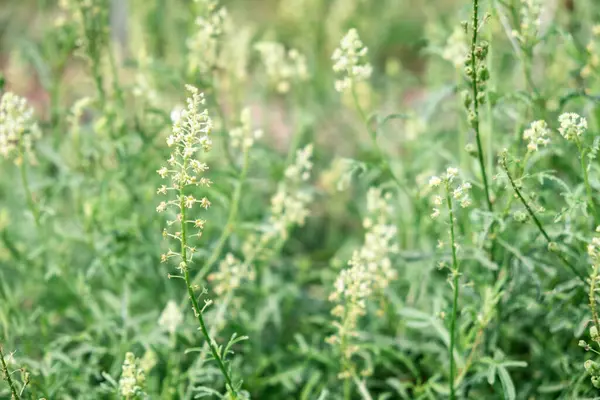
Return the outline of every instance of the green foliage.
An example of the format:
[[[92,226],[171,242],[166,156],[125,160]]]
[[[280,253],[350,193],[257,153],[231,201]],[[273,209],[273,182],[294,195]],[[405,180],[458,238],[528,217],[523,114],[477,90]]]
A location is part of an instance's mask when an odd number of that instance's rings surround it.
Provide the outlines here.
[[[599,397],[600,377],[598,297],[600,259],[600,164],[600,12],[595,1],[487,0],[412,1],[408,0],[162,0],[115,2],[104,0],[29,1],[9,1],[0,8],[0,367],[2,399],[329,399],[567,399]]]

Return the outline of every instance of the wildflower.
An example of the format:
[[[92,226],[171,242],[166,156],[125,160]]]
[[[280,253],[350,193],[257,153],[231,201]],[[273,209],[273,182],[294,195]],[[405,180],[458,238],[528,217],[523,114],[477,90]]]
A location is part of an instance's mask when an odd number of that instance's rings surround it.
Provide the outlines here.
[[[119,390],[122,396],[126,398],[132,398],[132,396],[144,397],[145,373],[139,366],[139,360],[135,358],[134,354],[130,352],[126,353],[126,354],[122,369],[122,373],[119,382]]]
[[[246,108],[242,110],[240,118],[241,126],[232,129],[229,133],[231,147],[236,148],[241,148],[245,151],[249,149],[253,145],[255,140],[260,138],[263,134],[261,130],[252,130],[252,122],[250,108]]]
[[[202,208],[207,209],[209,208],[211,204],[209,200],[205,197],[204,197],[200,200],[200,204]]]
[[[542,7],[544,3],[542,0],[521,0],[522,3],[520,12],[521,18],[521,22],[518,30],[513,30],[512,35],[523,45],[534,43],[540,31],[541,25],[541,21]]]
[[[395,243],[397,232],[396,227],[393,223],[393,210],[389,202],[391,197],[378,188],[371,188],[367,194],[367,216],[364,220],[363,225],[366,229],[363,246],[354,252],[347,268],[341,271],[334,284],[334,289],[328,299],[336,304],[332,310],[332,315],[338,319],[335,324],[337,330],[335,334],[327,339],[328,343],[339,347],[343,358],[348,361],[359,350],[358,346],[350,343],[351,339],[356,336],[359,318],[366,313],[367,301],[373,292],[382,292],[397,276],[397,272],[392,268],[391,256],[399,250]],[[347,378],[350,371],[344,368],[340,373],[340,378]],[[351,368],[347,363],[345,368]]]
[[[467,35],[464,28],[457,26],[449,37],[444,48],[442,52],[442,58],[453,63],[456,68],[460,67],[464,64],[465,56],[469,50],[467,42],[468,40]]]
[[[5,92],[0,101],[0,154],[5,158],[10,159],[18,163],[21,161],[23,154],[31,152],[33,141],[40,137],[41,133],[37,124],[34,120],[33,109],[29,106],[24,98],[18,96],[11,92]]]
[[[548,137],[550,131],[546,122],[542,120],[538,120],[531,123],[530,127],[523,132],[523,138],[528,141],[527,149],[531,152],[537,151],[539,145],[545,146],[551,141]]]
[[[438,176],[434,176],[430,178],[429,182],[429,186],[433,188],[438,187],[442,182],[442,181]]]
[[[196,203],[196,199],[193,196],[189,195],[191,196],[186,196],[184,200],[185,207],[190,208],[192,208],[195,203]]]
[[[431,215],[430,215],[432,219],[434,219],[438,218],[440,214],[440,210],[437,208],[433,208],[433,211]]]
[[[245,262],[243,263],[230,253],[228,253],[220,264],[218,270],[208,276],[208,280],[213,283],[213,290],[217,295],[221,295],[225,293],[230,292],[238,288],[244,280],[253,281],[255,278],[255,272],[252,266]]]
[[[185,86],[190,94],[187,100],[187,108],[181,111],[181,116],[174,121],[171,134],[167,141],[173,151],[168,161],[171,169],[163,166],[156,172],[163,178],[169,178],[170,184],[161,186],[157,191],[158,194],[166,195],[170,189],[178,192],[177,200],[163,201],[156,208],[157,212],[164,212],[170,207],[174,207],[177,211],[176,219],[168,222],[169,226],[189,223],[200,229],[205,225],[202,219],[190,220],[183,218],[183,208],[192,209],[197,202],[202,208],[207,209],[210,205],[210,201],[204,196],[200,201],[192,195],[183,194],[187,186],[199,186],[208,187],[213,183],[207,178],[199,175],[208,170],[208,166],[194,157],[201,152],[206,152],[210,150],[209,135],[212,129],[212,122],[206,109],[202,107],[205,102],[204,96],[195,87]],[[181,241],[187,239],[181,237],[181,232],[176,232],[170,236],[167,231],[166,235]],[[183,260],[184,265],[190,260]]]
[[[169,333],[174,334],[177,328],[183,321],[183,316],[176,302],[172,300],[169,300],[165,308],[162,312],[158,321],[158,325],[163,328],[166,329]]]
[[[577,140],[584,134],[587,129],[587,120],[575,113],[565,113],[559,116],[559,121],[560,125],[559,132],[565,139],[573,141],[573,140]]]
[[[353,87],[356,82],[368,80],[372,73],[372,68],[366,59],[368,49],[364,45],[360,39],[356,29],[350,29],[346,35],[342,39],[340,43],[340,47],[335,50],[332,56],[332,60],[334,61],[333,70],[336,73],[341,77],[335,82],[335,87],[338,92],[342,92]]]
[[[181,118],[183,114],[184,110],[184,109],[182,106],[178,105],[177,106],[173,108],[170,114],[170,118],[172,123],[178,123]]]
[[[262,61],[265,67],[267,76],[278,93],[284,94],[289,92],[293,83],[306,81],[308,78],[308,72],[305,57],[295,49],[285,50],[284,46],[279,43],[273,42],[260,42],[255,45],[255,49],[260,53]]]
[[[219,54],[219,42],[225,31],[225,27],[229,20],[229,15],[225,7],[218,8],[215,4],[207,8],[209,12],[205,15],[199,16],[195,19],[196,31],[194,35],[188,39],[187,44],[189,55],[190,69],[194,71],[198,70],[200,73],[205,74],[211,73],[214,68],[220,65]]]
[[[165,211],[167,207],[167,203],[163,201],[157,206],[156,211],[159,213],[161,213]]]
[[[307,206],[312,200],[312,193],[302,189],[302,184],[310,178],[311,172],[313,166],[312,161],[313,146],[310,144],[296,152],[296,158],[295,163],[286,168],[285,174],[285,179],[279,187],[276,193],[271,199],[271,213],[270,222],[274,232],[272,234],[276,232],[280,235],[286,236],[288,227],[292,225],[303,225],[305,220],[309,213]]]

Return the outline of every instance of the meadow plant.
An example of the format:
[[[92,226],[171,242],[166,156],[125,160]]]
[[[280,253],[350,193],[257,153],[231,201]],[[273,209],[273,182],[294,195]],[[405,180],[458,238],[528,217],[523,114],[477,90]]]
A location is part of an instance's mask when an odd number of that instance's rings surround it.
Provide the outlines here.
[[[8,1],[0,9],[0,162],[0,366],[2,399],[298,399],[597,399],[600,387],[600,319],[598,312],[600,241],[598,206],[600,131],[600,15],[595,1],[483,0],[412,2],[406,0],[154,1],[62,0],[58,2]],[[180,89],[186,82],[187,100],[182,106]]]
[[[204,307],[199,306],[196,292],[197,286],[192,284],[189,268],[196,250],[189,242],[191,238],[201,237],[206,221],[200,218],[193,218],[188,210],[198,207],[208,209],[211,204],[207,196],[197,200],[193,194],[186,194],[189,187],[210,187],[212,181],[203,175],[209,168],[207,164],[197,159],[197,153],[209,152],[213,146],[210,136],[212,128],[212,122],[206,109],[200,109],[205,105],[204,95],[194,87],[186,86],[191,96],[187,100],[187,107],[174,122],[172,135],[167,138],[167,145],[173,149],[166,166],[161,167],[157,172],[161,177],[170,179],[170,186],[162,185],[158,190],[158,195],[167,195],[171,192],[175,192],[175,199],[161,202],[157,207],[157,212],[162,213],[173,208],[176,212],[175,218],[167,222],[168,227],[163,232],[163,237],[174,239],[180,243],[179,251],[170,250],[161,256],[161,260],[165,262],[172,258],[176,258],[178,262],[177,268],[181,275],[169,275],[170,277],[184,280],[193,311],[214,358],[225,379],[227,391],[236,399],[239,384],[234,384],[231,377],[231,371],[227,366],[225,360],[227,352],[218,347],[210,336],[204,320],[203,313],[213,300],[204,299]],[[188,229],[194,229],[196,233],[189,233]],[[200,295],[205,295],[207,291],[203,289]]]

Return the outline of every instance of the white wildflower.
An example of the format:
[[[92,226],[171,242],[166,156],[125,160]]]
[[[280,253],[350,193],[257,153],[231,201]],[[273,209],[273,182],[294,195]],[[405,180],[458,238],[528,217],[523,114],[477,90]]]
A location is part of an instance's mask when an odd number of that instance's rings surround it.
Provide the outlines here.
[[[0,101],[0,154],[5,158],[20,162],[23,154],[31,152],[32,144],[34,140],[38,139],[41,135],[39,128],[34,119],[33,110],[24,98],[18,96],[11,92],[5,92]]]
[[[558,120],[560,124],[559,132],[565,139],[570,140],[577,140],[584,134],[588,127],[586,119],[575,113],[565,113],[560,115]]]
[[[183,316],[176,302],[172,300],[169,300],[165,308],[162,312],[158,321],[158,324],[170,333],[174,334],[177,328],[183,321]]]
[[[523,138],[528,141],[527,147],[528,151],[533,152],[538,150],[538,146],[545,146],[551,141],[548,137],[550,133],[547,123],[543,120],[539,120],[531,123],[530,127],[523,132]]]
[[[282,44],[274,42],[260,42],[255,45],[255,49],[260,53],[262,61],[265,67],[266,73],[271,83],[279,93],[284,94],[289,92],[294,83],[306,81],[308,78],[308,71],[305,57],[295,49],[286,50]]]
[[[351,89],[356,82],[368,80],[372,73],[372,68],[366,58],[368,50],[364,45],[360,39],[356,29],[350,29],[346,35],[342,39],[340,43],[340,47],[335,50],[332,56],[334,62],[333,69],[335,73],[339,74],[339,78],[335,83],[335,87],[338,92],[342,92],[347,89]]]
[[[122,373],[119,382],[119,390],[122,396],[126,398],[130,398],[133,396],[144,396],[145,374],[142,368],[139,367],[139,360],[135,358],[134,354],[130,352],[126,354],[122,369]]]

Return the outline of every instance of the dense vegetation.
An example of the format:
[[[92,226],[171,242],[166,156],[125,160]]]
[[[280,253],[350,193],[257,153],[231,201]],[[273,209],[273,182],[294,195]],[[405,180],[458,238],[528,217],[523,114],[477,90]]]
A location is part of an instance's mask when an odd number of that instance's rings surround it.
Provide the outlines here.
[[[600,322],[597,300],[600,281],[600,8],[595,0],[276,0],[85,0],[5,1],[0,9],[0,345],[0,399],[188,399],[202,397],[229,399],[591,399],[600,397]]]

